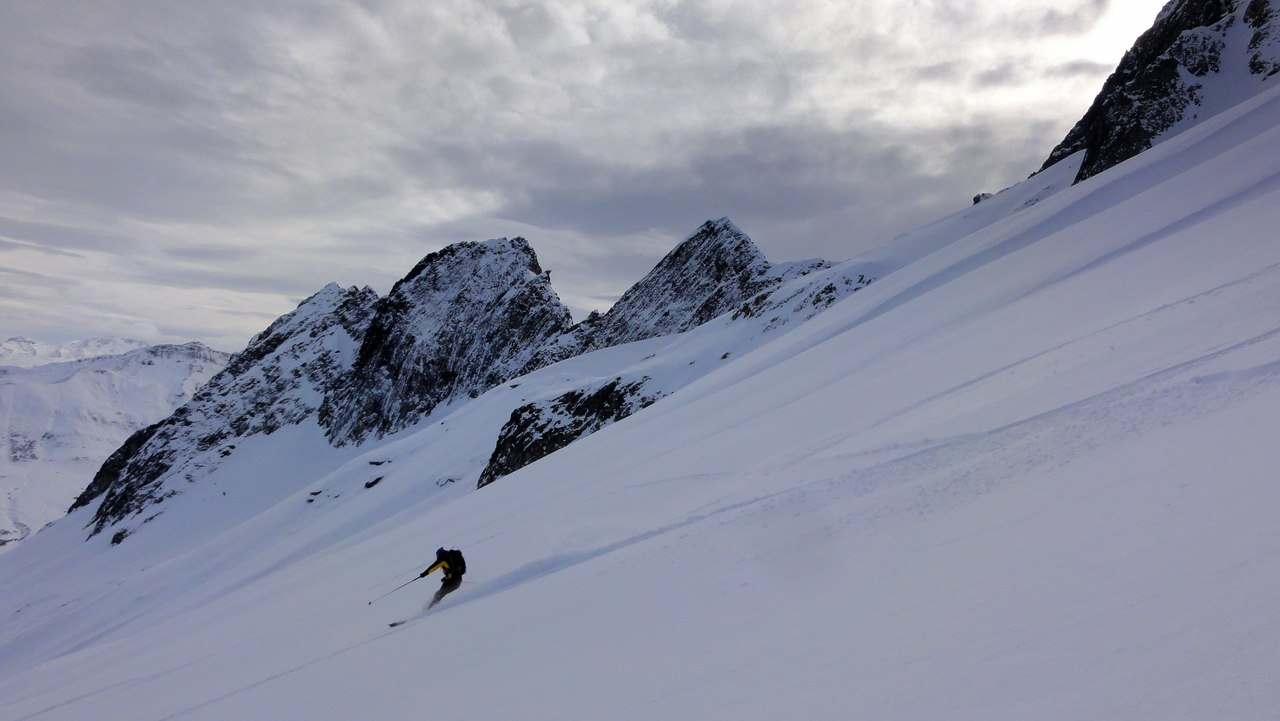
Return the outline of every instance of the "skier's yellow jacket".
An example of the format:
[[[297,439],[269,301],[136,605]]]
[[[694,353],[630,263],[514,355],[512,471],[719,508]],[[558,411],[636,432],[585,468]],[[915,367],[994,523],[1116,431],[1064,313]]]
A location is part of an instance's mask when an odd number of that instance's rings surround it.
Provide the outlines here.
[[[438,569],[442,569],[444,576],[444,581],[450,581],[456,578],[460,578],[466,571],[465,562],[460,551],[455,549],[447,550],[440,548],[437,552],[436,561],[427,569],[421,573],[419,577],[424,577]]]

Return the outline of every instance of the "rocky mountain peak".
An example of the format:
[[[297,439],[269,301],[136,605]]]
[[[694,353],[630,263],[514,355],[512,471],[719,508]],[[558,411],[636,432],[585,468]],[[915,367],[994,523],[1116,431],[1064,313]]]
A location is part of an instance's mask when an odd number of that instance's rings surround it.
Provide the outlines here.
[[[778,281],[770,273],[772,267],[754,242],[727,218],[707,221],[666,255],[649,273],[624,293],[607,313],[594,313],[567,333],[547,344],[522,371],[526,372],[589,351],[687,330],[737,308],[747,300]]]
[[[382,435],[405,429],[440,404],[456,397],[475,396],[517,374],[544,342],[566,331],[572,324],[569,310],[562,305],[526,239],[516,238],[454,244],[423,258],[378,304],[352,367],[322,407],[321,419],[333,444],[359,443],[371,434]]]
[[[1270,0],[1171,0],[1160,13],[1153,26],[1139,38],[1104,85],[1091,107],[1049,156],[1042,170],[1082,150],[1087,153],[1075,181],[1080,182],[1148,149],[1152,145],[1248,98],[1280,70],[1280,13]]]
[[[706,222],[665,256],[649,273],[624,294],[604,318],[598,333],[602,347],[686,330],[732,310],[754,291],[771,266],[754,242],[727,218]]]

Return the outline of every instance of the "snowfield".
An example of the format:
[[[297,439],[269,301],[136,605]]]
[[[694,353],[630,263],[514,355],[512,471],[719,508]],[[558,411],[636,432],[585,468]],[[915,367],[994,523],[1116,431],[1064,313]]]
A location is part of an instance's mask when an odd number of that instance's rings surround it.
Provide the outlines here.
[[[1073,169],[1055,169],[832,271],[878,279],[810,320],[774,331],[719,319],[687,333],[594,352],[532,373],[375,444],[333,450],[313,422],[244,440],[234,456],[117,547],[104,532],[85,543],[92,506],[79,510],[0,558],[0,719],[781,719],[1274,719],[1280,716],[1280,534],[1276,529],[1280,355],[1280,92],[1276,87],[1082,184],[1067,188]],[[597,373],[602,381],[648,375],[671,393],[653,405],[477,491],[474,484],[514,403],[551,398]],[[469,570],[462,588],[424,616],[436,576],[376,600],[427,567],[439,545],[463,549]]]

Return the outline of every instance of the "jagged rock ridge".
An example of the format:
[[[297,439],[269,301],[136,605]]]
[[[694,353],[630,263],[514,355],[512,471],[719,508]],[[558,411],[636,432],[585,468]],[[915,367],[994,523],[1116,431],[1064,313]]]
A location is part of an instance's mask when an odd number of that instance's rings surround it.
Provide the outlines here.
[[[758,320],[762,332],[811,316],[870,281],[863,277],[826,276],[832,264],[818,260],[774,266],[728,218],[706,223],[671,252],[606,314],[596,314],[574,327],[527,242],[521,238],[459,243],[427,256],[381,300],[370,289],[327,287],[255,338],[202,393],[163,422],[138,432],[107,461],[72,509],[101,499],[92,524],[94,534],[131,516],[148,520],[147,509],[215,469],[223,458],[235,452],[234,438],[268,432],[314,418],[334,446],[358,444],[415,426],[441,405],[466,401],[507,380],[584,352],[688,330],[713,318]],[[672,391],[641,375],[628,375],[610,383],[593,382],[515,410],[486,472],[486,483],[640,409]],[[121,527],[113,538],[121,541],[131,530]],[[813,283],[792,282],[813,274]]]
[[[527,241],[517,238],[475,243],[459,243],[427,256],[379,303],[353,366],[322,407],[321,420],[334,444],[359,443],[372,434],[383,435],[409,427],[442,403],[458,397],[474,397],[520,372],[541,345],[572,326],[570,311],[558,299]]]
[[[1165,6],[1152,28],[1140,36],[1108,80],[1088,111],[1051,153],[1042,170],[1082,150],[1087,153],[1075,181],[1080,182],[1134,156],[1199,119],[1203,112],[1216,113],[1245,99],[1280,70],[1280,14],[1269,0],[1174,0]]]
[[[161,482],[170,476],[192,481],[216,468],[220,459],[234,452],[234,437],[273,432],[316,414],[320,401],[349,367],[377,300],[377,294],[367,287],[346,289],[330,284],[264,330],[192,399],[166,419],[134,434],[107,460],[69,510],[85,506],[102,496],[92,524],[94,533],[178,492]]]
[[[752,240],[726,217],[706,223],[667,254],[647,275],[625,292],[606,314],[593,313],[586,319],[546,345],[522,371],[528,372],[552,363],[590,351],[684,331],[738,308],[745,302],[778,286],[801,264],[810,271],[830,266],[824,261],[785,266],[785,272],[776,272]]]
[[[724,315],[730,323],[755,319],[761,335],[809,319],[869,284],[873,280],[850,269],[834,268],[828,261],[818,260],[771,265],[751,240],[726,218],[708,222],[673,250],[605,315],[594,315],[546,347],[536,360],[546,363],[593,349],[682,332]],[[514,409],[500,433],[486,468],[482,471],[477,486],[482,487],[654,403],[678,389],[643,375],[616,378],[606,383],[590,383],[550,399],[528,403]]]

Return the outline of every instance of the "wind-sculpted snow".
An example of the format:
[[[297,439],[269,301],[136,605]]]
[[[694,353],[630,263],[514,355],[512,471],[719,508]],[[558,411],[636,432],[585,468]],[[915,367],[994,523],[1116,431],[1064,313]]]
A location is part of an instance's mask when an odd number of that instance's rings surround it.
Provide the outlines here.
[[[517,238],[475,243],[457,243],[427,257],[380,302],[351,370],[324,404],[320,417],[334,444],[360,443],[372,435],[381,436],[408,428],[439,405],[453,399],[472,398],[518,373],[541,345],[571,327],[571,314],[560,302],[526,240]]]
[[[1088,111],[1043,164],[1045,169],[1080,151],[1087,151],[1076,182],[1092,177],[1200,121],[1230,107],[1252,95],[1280,69],[1280,15],[1269,0],[1173,0],[1164,10],[1153,27],[1141,36],[1106,83]]]
[[[264,330],[189,402],[168,418],[135,434],[108,459],[70,509],[78,509],[101,497],[93,522],[94,533],[179,493],[179,485],[209,474],[236,449],[234,438],[269,433],[314,416],[321,401],[350,364],[377,297],[371,289],[342,289],[332,283]],[[115,537],[121,541],[129,532],[122,529]]]

